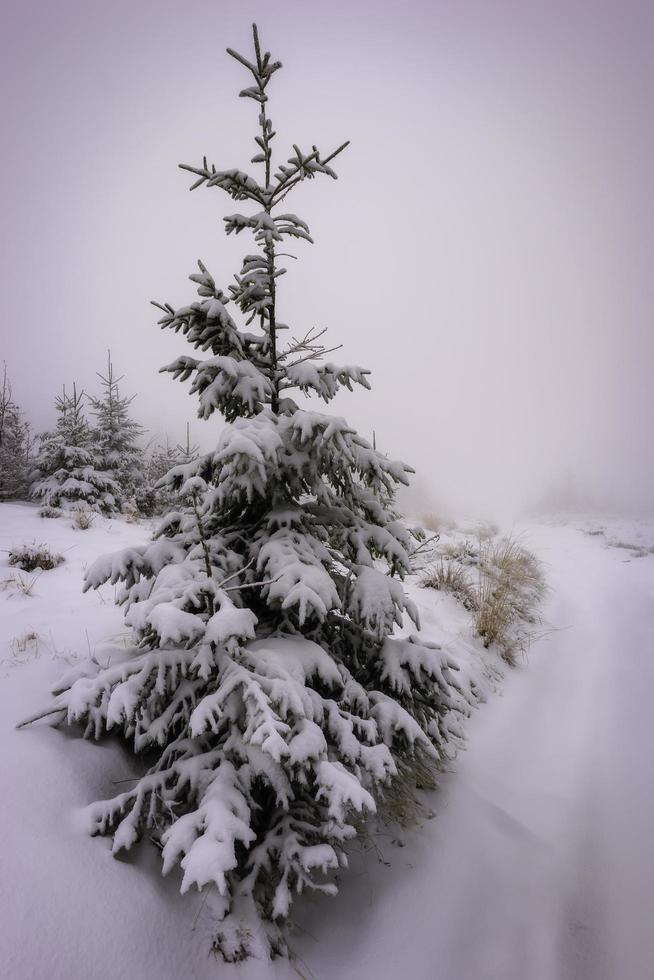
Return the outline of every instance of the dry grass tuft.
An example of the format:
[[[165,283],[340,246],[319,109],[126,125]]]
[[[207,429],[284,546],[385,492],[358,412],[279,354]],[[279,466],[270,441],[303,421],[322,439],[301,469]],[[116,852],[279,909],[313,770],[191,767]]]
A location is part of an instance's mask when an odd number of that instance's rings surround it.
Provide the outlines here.
[[[80,507],[72,509],[71,513],[73,521],[73,526],[78,529],[83,530],[89,529],[93,524],[95,520],[96,514],[88,508]]]
[[[457,526],[456,522],[437,513],[433,512],[429,512],[420,516],[420,522],[422,526],[426,531],[437,532],[453,532],[457,530]]]
[[[422,587],[449,592],[470,611],[476,610],[478,606],[478,598],[477,593],[469,578],[465,567],[457,562],[441,560],[439,564],[432,566],[425,571],[419,583]]]
[[[53,661],[62,661],[69,665],[79,662],[84,656],[79,653],[71,653],[70,651],[57,649],[51,633],[49,638],[31,628],[21,635],[12,639],[10,643],[11,656],[1,661],[2,665],[11,668],[24,666],[41,657],[43,653],[48,653]]]
[[[0,662],[0,667],[5,668],[12,669],[28,665],[40,657],[42,637],[35,630],[31,629],[14,638],[10,642],[10,656],[3,658]]]
[[[423,515],[420,520],[423,528],[428,531],[437,532],[442,530],[446,524],[436,513],[428,513]]]
[[[48,546],[44,544],[34,544],[11,548],[9,552],[9,564],[18,567],[27,572],[31,572],[38,568],[44,571],[53,569],[64,562],[63,556],[51,552]]]
[[[137,505],[135,498],[131,497],[123,502],[121,506],[121,515],[123,516],[127,523],[139,523],[141,519],[142,515]]]
[[[38,655],[38,650],[40,639],[39,635],[35,630],[30,630],[18,637],[16,637],[11,641],[10,646],[14,660],[21,661],[27,659],[23,656],[27,653],[31,653],[32,657]]]
[[[20,593],[28,597],[32,597],[34,593],[34,588],[43,571],[39,571],[37,574],[30,577],[26,575],[16,574],[0,582],[0,588],[4,591],[13,591],[13,593]]]
[[[38,513],[41,518],[48,518],[52,519],[60,517],[63,512],[58,508],[50,506],[42,506],[38,512]]]
[[[474,536],[480,543],[484,543],[499,535],[499,529],[497,525],[492,522],[486,521],[480,521],[474,528]]]
[[[443,546],[441,550],[443,557],[449,561],[454,561],[469,566],[475,566],[479,564],[480,550],[480,543],[467,538],[453,541]]]
[[[478,603],[475,618],[475,626],[486,647],[496,645],[504,659],[511,664],[515,664],[519,654],[524,654],[537,634],[533,627],[538,623],[534,611],[546,592],[545,580],[540,563],[535,556],[514,539],[509,538],[498,541],[488,541],[480,548]]]

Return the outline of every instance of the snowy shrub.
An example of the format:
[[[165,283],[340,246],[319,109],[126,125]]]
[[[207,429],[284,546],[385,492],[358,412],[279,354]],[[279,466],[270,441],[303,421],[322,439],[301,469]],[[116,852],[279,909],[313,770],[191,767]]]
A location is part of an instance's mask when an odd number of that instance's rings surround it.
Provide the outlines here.
[[[63,556],[52,553],[47,545],[41,544],[34,544],[11,548],[9,554],[9,564],[20,568],[25,571],[30,572],[38,568],[42,570],[51,570],[64,562]]]
[[[48,519],[54,519],[58,518],[62,515],[62,511],[58,508],[46,505],[46,506],[39,508],[38,514],[41,518]]]
[[[149,517],[160,516],[163,511],[161,499],[155,487],[146,484],[135,492],[134,499],[135,506],[140,516]]]
[[[92,738],[119,734],[134,753],[142,753],[148,770],[123,793],[89,807],[90,831],[113,836],[114,854],[130,848],[145,835],[160,843],[164,874],[181,867],[181,890],[209,889],[207,905],[221,921],[215,948],[232,961],[262,948],[284,949],[280,928],[304,888],[335,894],[334,874],[347,863],[345,847],[380,801],[393,796],[407,804],[444,757],[474,696],[444,651],[416,635],[391,635],[406,617],[418,624],[418,613],[401,586],[409,567],[413,539],[392,508],[395,489],[413,471],[378,452],[342,418],[299,407],[296,392],[330,401],[340,388],[369,387],[366,369],[326,361],[320,332],[292,335],[285,344],[276,304],[283,269],[277,262],[289,239],[312,242],[307,224],[285,208],[288,194],[300,181],[336,176],[330,164],[347,144],[326,155],[294,146],[288,162],[272,167],[273,128],[268,115],[268,82],[281,65],[261,52],[255,27],[253,61],[229,52],[250,73],[252,84],[240,94],[256,102],[259,125],[254,162],[263,165],[262,181],[238,169],[185,166],[200,185],[223,190],[236,202],[254,205],[253,214],[231,213],[224,219],[227,233],[251,232],[255,245],[232,284],[224,291],[201,261],[191,277],[199,296],[178,309],[163,303],[160,326],[183,334],[200,356],[183,355],[162,370],[191,383],[203,419],[221,411],[227,422],[213,451],[173,468],[164,484],[185,503],[165,514],[154,541],[97,559],[86,574],[86,589],[122,582],[120,597],[137,646],[107,667],[93,662],[61,681],[51,712]]]

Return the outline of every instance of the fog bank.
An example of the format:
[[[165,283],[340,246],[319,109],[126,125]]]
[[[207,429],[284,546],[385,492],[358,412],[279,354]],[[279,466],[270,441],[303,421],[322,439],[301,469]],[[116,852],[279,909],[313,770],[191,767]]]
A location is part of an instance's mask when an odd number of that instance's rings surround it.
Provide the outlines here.
[[[159,366],[190,350],[182,339],[159,332],[150,298],[185,304],[195,296],[186,278],[200,256],[225,286],[252,243],[224,238],[221,217],[239,208],[217,189],[188,192],[189,181],[176,164],[209,158],[221,167],[247,168],[257,113],[251,102],[237,98],[246,76],[223,52],[227,45],[247,51],[250,20],[256,17],[264,46],[285,63],[269,89],[278,155],[294,142],[327,148],[349,138],[353,144],[340,159],[338,182],[314,181],[301,188],[290,207],[309,223],[316,245],[298,244],[280,287],[280,316],[300,331],[323,325],[344,348],[332,357],[371,367],[373,391],[338,397],[334,409],[417,471],[413,490],[403,500],[408,509],[508,515],[549,503],[654,513],[653,338],[654,127],[649,103],[654,82],[654,8],[646,3],[390,2],[234,4],[62,0],[60,4],[10,2],[3,5],[3,217],[2,266],[4,311],[1,349],[18,399],[39,429],[52,424],[54,395],[65,381],[93,388],[94,371],[103,369],[108,346],[128,392],[138,392],[134,413],[151,431],[182,439],[187,419],[203,449],[214,444],[220,421],[198,422],[187,387],[157,373]]]

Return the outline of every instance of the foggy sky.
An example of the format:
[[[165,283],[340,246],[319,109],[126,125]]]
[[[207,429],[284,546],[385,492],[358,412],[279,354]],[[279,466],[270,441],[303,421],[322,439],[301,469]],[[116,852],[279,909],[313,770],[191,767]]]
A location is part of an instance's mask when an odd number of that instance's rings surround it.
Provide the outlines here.
[[[204,153],[221,168],[248,168],[257,116],[254,103],[237,97],[248,75],[223,52],[227,44],[248,54],[252,19],[259,23],[263,46],[285,63],[269,87],[278,161],[294,143],[329,150],[349,137],[353,144],[339,159],[339,181],[307,181],[287,204],[310,224],[316,245],[297,245],[280,288],[279,316],[299,331],[328,325],[331,342],[345,345],[332,358],[371,367],[373,391],[340,396],[332,408],[417,471],[410,509],[506,514],[547,501],[654,512],[653,392],[654,127],[651,106],[654,77],[654,7],[651,3],[511,2],[295,2],[263,3],[61,0],[57,3],[6,0],[2,7],[2,345],[17,398],[39,430],[52,424],[54,394],[74,380],[92,392],[110,346],[127,393],[138,392],[133,411],[149,430],[181,439],[187,419],[204,450],[215,443],[221,420],[199,421],[187,386],[157,373],[160,366],[191,349],[182,338],[159,331],[151,297],[181,306],[196,296],[187,278],[200,257],[225,287],[253,242],[224,237],[221,216],[241,209],[217,188],[188,193],[189,179],[176,164],[200,162]]]

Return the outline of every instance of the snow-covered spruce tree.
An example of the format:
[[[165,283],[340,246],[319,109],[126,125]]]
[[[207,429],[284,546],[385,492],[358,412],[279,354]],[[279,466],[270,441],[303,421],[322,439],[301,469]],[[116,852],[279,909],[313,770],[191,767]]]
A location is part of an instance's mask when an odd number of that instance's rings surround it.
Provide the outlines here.
[[[122,581],[127,624],[134,629],[137,646],[129,655],[62,682],[51,710],[92,738],[119,732],[135,753],[144,753],[150,769],[125,792],[90,807],[91,832],[112,835],[115,853],[150,835],[160,842],[164,874],[181,863],[182,890],[211,888],[209,901],[221,921],[215,944],[227,959],[242,958],[267,939],[278,952],[283,945],[278,928],[288,915],[294,895],[307,887],[335,893],[334,872],[346,863],[344,847],[389,788],[409,793],[416,770],[437,764],[473,695],[456,678],[456,667],[441,650],[416,636],[391,636],[405,615],[418,619],[400,581],[409,568],[411,538],[391,508],[393,490],[412,471],[376,451],[341,418],[302,408],[294,398],[295,391],[330,401],[341,387],[368,386],[367,371],[322,360],[325,349],[315,332],[282,344],[278,310],[279,252],[288,238],[311,241],[306,223],[280,205],[301,180],[336,175],[329,164],[348,144],[327,155],[295,148],[289,162],[273,169],[271,149],[275,133],[268,115],[268,85],[280,64],[261,52],[255,27],[253,60],[228,51],[251,75],[252,84],[240,94],[257,104],[259,125],[253,162],[262,165],[262,180],[235,169],[184,166],[203,184],[253,206],[252,214],[234,213],[225,218],[227,233],[252,232],[257,250],[247,254],[233,284],[224,292],[202,262],[192,277],[200,298],[179,309],[163,304],[161,326],[183,333],[201,357],[182,356],[162,370],[192,381],[203,419],[220,410],[228,422],[213,451],[171,472],[168,481],[189,503],[164,517],[155,542],[101,558],[87,572],[86,588]],[[239,328],[229,307],[242,313],[246,327]]]
[[[65,388],[55,401],[58,418],[54,432],[41,435],[34,479],[30,488],[30,496],[48,506],[68,509],[81,507],[107,513],[114,512],[119,488],[110,475],[97,467],[91,435],[84,411],[84,391],[78,392],[74,383],[72,395],[67,393]]]
[[[92,412],[95,417],[94,438],[97,461],[100,468],[111,476],[117,485],[116,506],[120,509],[144,482],[144,469],[142,461],[142,451],[136,443],[143,430],[142,426],[130,417],[130,406],[135,396],[127,397],[121,395],[119,385],[124,376],[114,376],[110,350],[108,351],[106,376],[97,372],[103,391],[100,398],[90,397]]]
[[[30,426],[13,397],[12,387],[7,375],[7,366],[4,362],[2,382],[0,389],[0,499],[21,499],[27,495],[31,464],[32,440]]]

